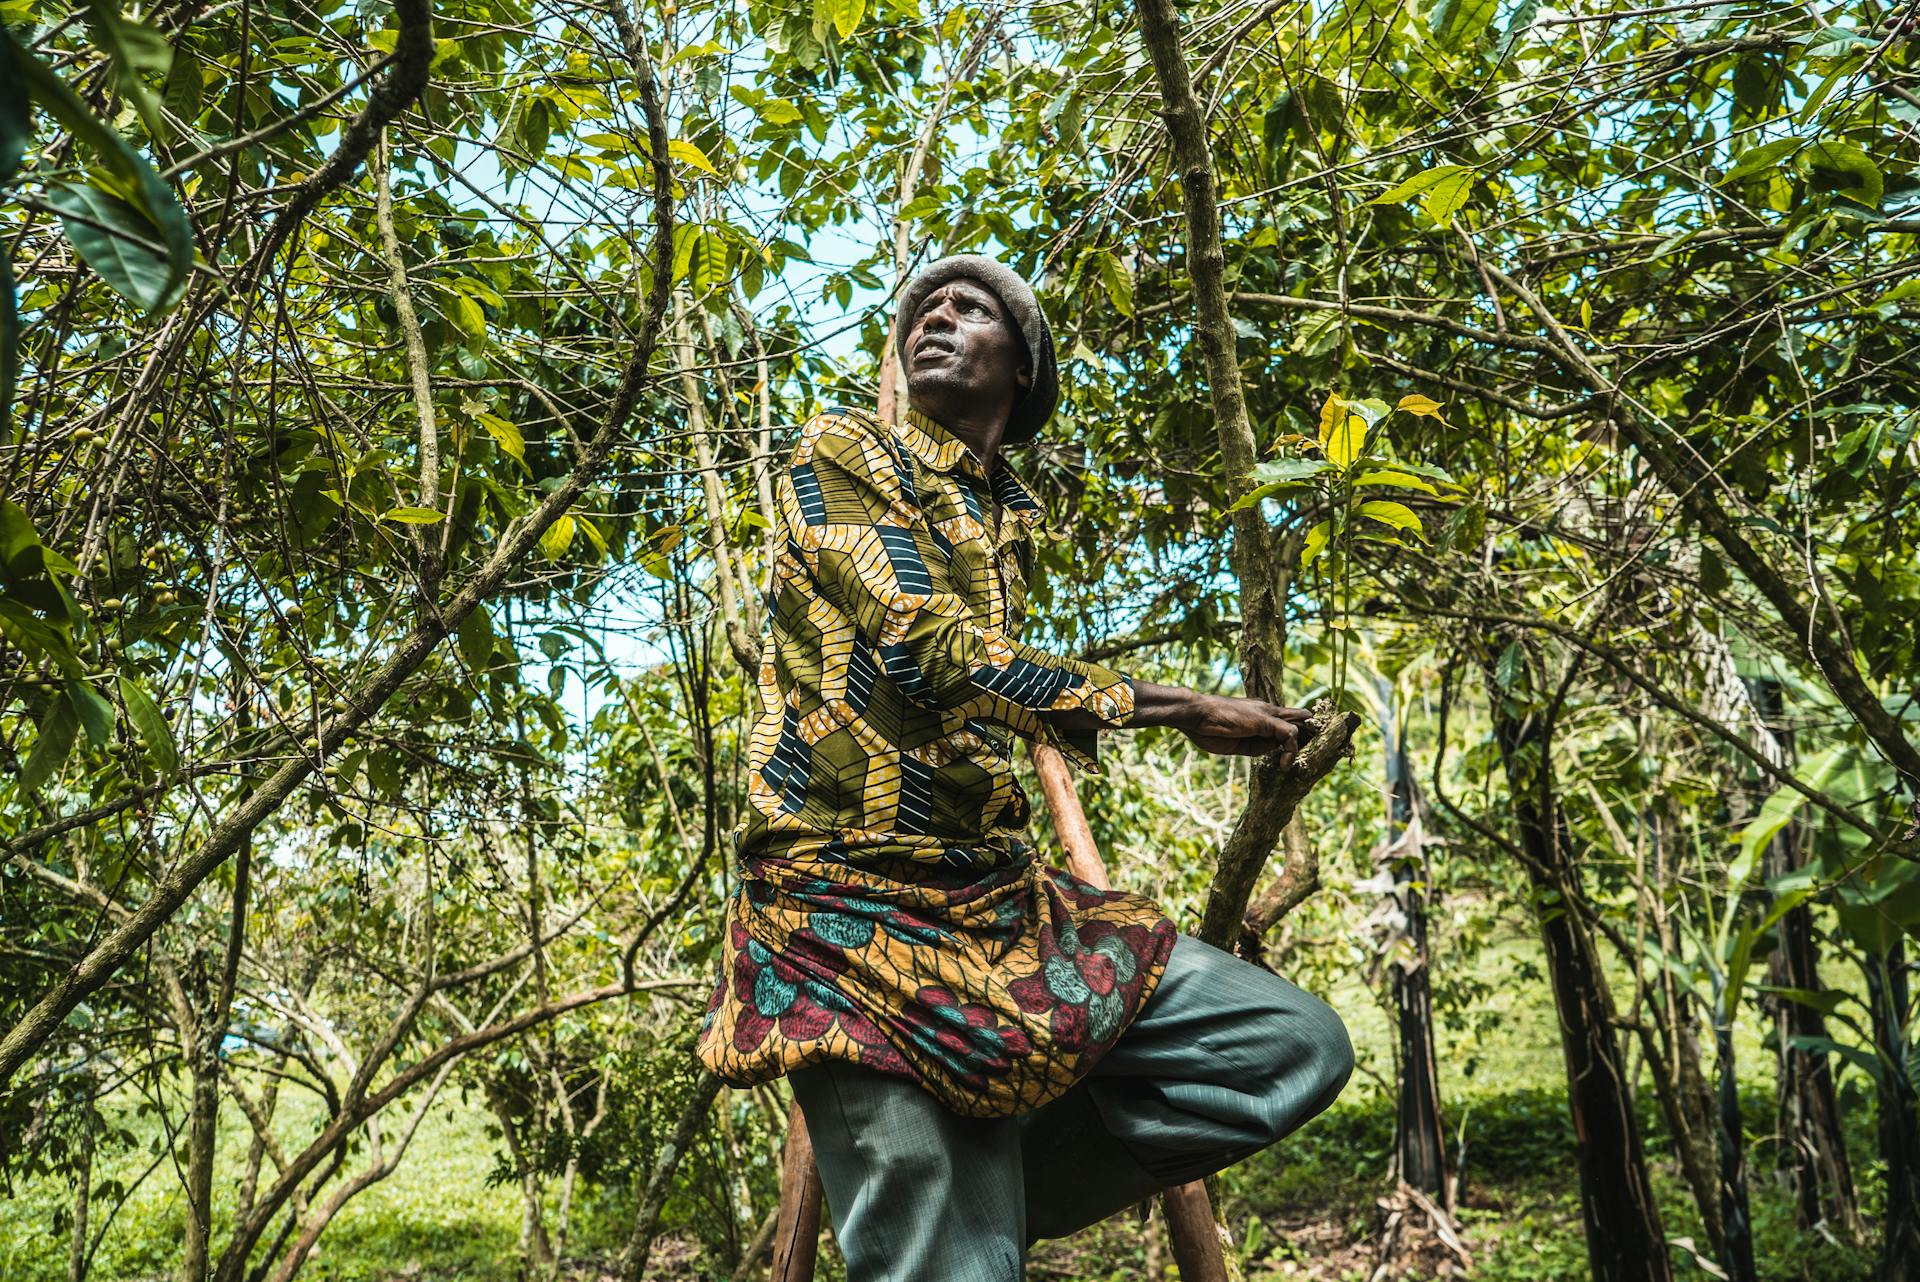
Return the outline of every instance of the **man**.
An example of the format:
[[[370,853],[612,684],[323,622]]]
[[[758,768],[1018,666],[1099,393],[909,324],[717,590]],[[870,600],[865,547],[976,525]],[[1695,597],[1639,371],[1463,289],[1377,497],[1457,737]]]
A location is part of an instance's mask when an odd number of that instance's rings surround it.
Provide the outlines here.
[[[781,543],[750,758],[750,811],[736,839],[741,890],[729,905],[721,975],[702,1026],[698,1057],[722,1079],[741,1086],[787,1074],[806,1117],[849,1282],[1008,1282],[1022,1277],[1029,1243],[1075,1231],[1162,1189],[1215,1172],[1273,1143],[1332,1102],[1352,1072],[1352,1046],[1337,1014],[1289,982],[1180,933],[1156,903],[1124,890],[1100,891],[1040,862],[1021,835],[1031,812],[1011,766],[1012,737],[1051,743],[1082,768],[1095,769],[1098,731],[1123,726],[1174,726],[1210,753],[1293,753],[1307,728],[1303,711],[1136,680],[1018,642],[1039,507],[1001,456],[1001,446],[1032,440],[1058,400],[1052,337],[1030,287],[1007,267],[981,256],[954,256],[929,265],[905,289],[895,335],[911,406],[896,431],[861,412],[834,409],[809,420],[778,490]]]

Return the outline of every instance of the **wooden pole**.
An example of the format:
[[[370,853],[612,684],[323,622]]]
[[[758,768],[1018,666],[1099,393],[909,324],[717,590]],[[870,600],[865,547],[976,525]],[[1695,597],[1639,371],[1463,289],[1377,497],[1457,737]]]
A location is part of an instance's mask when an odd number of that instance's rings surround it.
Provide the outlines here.
[[[1110,889],[1109,879],[1078,797],[1069,767],[1061,753],[1049,745],[1034,742],[1030,744],[1030,757],[1040,780],[1056,833],[1066,854],[1067,872],[1101,890]]]
[[[1057,835],[1066,855],[1067,871],[1080,880],[1103,890],[1111,888],[1108,875],[1095,843],[1068,766],[1062,755],[1053,747],[1033,741],[1029,755],[1039,777]],[[1220,1234],[1204,1181],[1195,1181],[1166,1190],[1162,1195],[1162,1207],[1181,1282],[1228,1282]]]
[[[769,1282],[812,1282],[815,1272],[822,1206],[823,1190],[803,1112],[797,1101],[791,1106],[784,1149],[780,1200]]]

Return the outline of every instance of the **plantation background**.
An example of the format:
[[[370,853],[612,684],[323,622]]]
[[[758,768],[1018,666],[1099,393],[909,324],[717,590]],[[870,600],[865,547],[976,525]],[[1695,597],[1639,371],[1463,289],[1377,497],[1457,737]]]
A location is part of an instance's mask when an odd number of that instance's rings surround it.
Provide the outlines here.
[[[691,1045],[716,977],[772,557],[771,485],[806,417],[836,403],[899,411],[890,300],[919,265],[946,252],[990,252],[1034,280],[1060,345],[1062,412],[1016,463],[1051,509],[1027,639],[1144,677],[1320,708],[1323,749],[1300,767],[1206,757],[1169,732],[1119,732],[1079,793],[1116,882],[1158,898],[1186,931],[1259,960],[1332,1001],[1354,1029],[1362,1066],[1333,1110],[1212,1187],[1232,1270],[1248,1278],[1886,1279],[1920,1277],[1920,1059],[1909,936],[1920,921],[1920,569],[1915,13],[1910,3],[1171,0],[1013,5],[940,0],[362,1],[0,0],[0,1274],[31,1279],[762,1278],[790,1104],[783,1082],[736,1092],[699,1071]],[[1035,1248],[1036,1277],[1173,1277],[1159,1211]]]

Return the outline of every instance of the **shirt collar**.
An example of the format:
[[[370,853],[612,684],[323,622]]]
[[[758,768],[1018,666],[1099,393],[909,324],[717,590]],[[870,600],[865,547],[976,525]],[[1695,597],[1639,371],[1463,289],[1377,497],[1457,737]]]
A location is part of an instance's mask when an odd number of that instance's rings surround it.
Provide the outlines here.
[[[928,468],[942,473],[963,472],[972,477],[986,479],[995,498],[1006,510],[1013,513],[1025,528],[1043,523],[1045,513],[1003,454],[989,477],[970,447],[937,421],[915,409],[907,407],[896,429],[896,434],[918,460]]]

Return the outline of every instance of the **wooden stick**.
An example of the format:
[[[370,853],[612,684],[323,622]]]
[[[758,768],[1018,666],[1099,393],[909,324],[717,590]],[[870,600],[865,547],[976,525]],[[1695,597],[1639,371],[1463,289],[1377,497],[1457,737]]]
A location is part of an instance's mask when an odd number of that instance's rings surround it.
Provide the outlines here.
[[[1109,879],[1078,797],[1069,767],[1061,753],[1049,745],[1032,741],[1029,755],[1040,780],[1056,833],[1066,854],[1067,872],[1101,890],[1110,889]]]
[[[815,1272],[822,1206],[823,1190],[803,1112],[797,1101],[791,1106],[784,1149],[779,1210],[769,1282],[812,1282]]]
[[[1167,1190],[1162,1196],[1162,1206],[1176,1263],[1182,1282],[1228,1282],[1220,1231],[1203,1181],[1195,1181]]]
[[[1030,744],[1030,757],[1039,776],[1056,833],[1066,853],[1068,871],[1082,881],[1105,891],[1111,886],[1065,759],[1053,747],[1036,742]],[[1221,1239],[1205,1184],[1195,1181],[1166,1190],[1162,1195],[1162,1206],[1175,1259],[1183,1282],[1228,1282]]]

